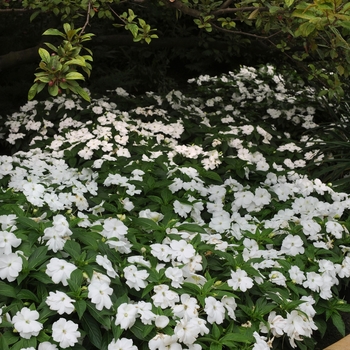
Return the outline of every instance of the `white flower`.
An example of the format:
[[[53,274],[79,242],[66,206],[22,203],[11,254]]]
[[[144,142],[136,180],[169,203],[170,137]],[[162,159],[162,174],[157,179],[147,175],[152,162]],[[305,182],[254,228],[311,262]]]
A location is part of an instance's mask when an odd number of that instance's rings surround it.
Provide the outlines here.
[[[133,326],[136,321],[138,310],[136,306],[132,304],[122,303],[118,308],[115,323],[116,325],[120,325],[121,329],[127,329]]]
[[[178,338],[179,341],[187,345],[193,344],[197,339],[199,335],[201,330],[196,318],[190,319],[183,318],[185,319],[178,320],[176,325],[174,329],[174,333]]]
[[[326,224],[326,232],[331,233],[335,238],[340,239],[342,238],[342,234],[344,230],[341,224],[337,222],[333,221],[327,221]]]
[[[156,336],[149,341],[148,346],[150,350],[166,350],[164,349],[171,350],[182,350],[182,346],[178,343],[178,339],[176,335],[168,335],[160,333],[159,332]]]
[[[181,295],[181,304],[178,304],[173,307],[173,315],[179,318],[193,318],[198,317],[198,310],[200,307],[198,304],[197,299],[196,299],[192,297],[188,294],[185,293]]]
[[[213,297],[209,296],[209,297],[205,298],[205,305],[204,310],[206,313],[208,322],[212,324],[215,322],[215,323],[219,324],[223,323],[225,316],[225,310],[224,305]]]
[[[68,284],[67,279],[70,278],[71,273],[77,268],[74,264],[64,261],[66,260],[55,258],[51,258],[49,263],[46,268],[46,273],[52,280],[55,284],[61,283],[65,286],[69,285]]]
[[[58,314],[62,315],[64,313],[71,314],[74,310],[75,308],[73,304],[76,301],[72,299],[63,292],[59,291],[55,291],[57,292],[50,292],[48,297],[46,299],[46,304],[51,308],[49,309],[54,310],[58,312]]]
[[[183,275],[183,271],[180,268],[176,267],[168,267],[165,271],[165,276],[171,280],[171,286],[175,288],[180,288],[182,284],[184,281]]]
[[[268,333],[270,330],[274,337],[279,337],[283,335],[284,333],[284,328],[286,325],[286,320],[280,315],[276,315],[276,311],[271,311],[268,317],[268,327],[264,324],[260,325],[261,332],[266,333]]]
[[[0,254],[4,254],[7,255],[11,253],[12,253],[12,248],[14,248],[18,247],[21,243],[21,239],[17,238],[14,233],[6,231],[0,231]]]
[[[138,311],[138,313],[140,316],[141,322],[148,325],[152,323],[152,322],[156,320],[156,316],[152,311],[152,304],[148,302],[141,301],[140,300],[136,306]]]
[[[256,342],[253,347],[252,350],[270,350],[270,347],[266,341],[266,337],[264,337],[260,336],[257,332],[254,332],[253,335],[256,341]]]
[[[163,315],[156,315],[155,322],[156,327],[159,328],[164,328],[168,325],[170,321],[168,317]]]
[[[278,285],[285,286],[286,288],[286,277],[279,271],[271,271],[271,273],[269,275],[270,281]]]
[[[0,277],[2,280],[6,279],[10,282],[14,281],[18,276],[20,271],[22,271],[22,269],[23,261],[21,257],[14,253],[11,253],[6,255],[4,254],[0,255]]]
[[[31,310],[25,307],[18,311],[12,319],[12,324],[13,322],[14,327],[19,333],[22,338],[29,339],[33,336],[37,336],[44,326],[39,322],[37,320],[40,316],[36,310]]]
[[[164,215],[160,213],[156,212],[153,212],[149,210],[151,209],[147,209],[139,212],[139,217],[144,218],[148,218],[154,221],[154,222],[158,222],[162,220],[164,217]]]
[[[122,338],[121,338],[117,340],[112,340],[112,341],[108,346],[108,350],[136,350],[138,349],[133,343],[132,339]]]
[[[182,217],[186,218],[191,211],[192,209],[192,205],[182,203],[177,200],[175,200],[173,204],[174,212],[178,214]]]
[[[60,347],[64,349],[70,347],[74,346],[78,341],[78,339],[81,335],[79,331],[78,330],[78,324],[77,324],[72,321],[68,321],[64,318],[60,318],[59,320],[53,323],[52,328],[52,337],[54,341],[58,342]]]
[[[184,240],[180,240],[178,241],[174,240],[170,242],[170,247],[173,251],[173,255],[179,262],[188,263],[189,263],[196,254],[196,252],[193,246],[189,243],[188,243]]]
[[[293,267],[292,265],[288,272],[291,279],[293,283],[300,284],[304,283],[303,282],[306,278],[303,271],[301,271],[301,270],[298,266],[294,265]]]
[[[288,255],[293,256],[295,256],[299,254],[303,254],[305,250],[303,246],[305,244],[304,243],[300,236],[293,235],[289,234],[284,239],[282,243],[281,252]]]
[[[156,307],[160,307],[163,309],[174,306],[176,302],[179,302],[179,295],[173,291],[169,290],[169,286],[162,284],[163,285],[158,285],[154,287],[154,291],[156,294],[151,297],[153,301],[153,303]]]
[[[232,278],[227,281],[228,285],[232,287],[234,291],[240,289],[240,291],[245,292],[249,289],[253,287],[253,282],[252,278],[248,277],[247,273],[245,270],[237,269],[237,271],[236,272],[232,271],[231,273],[231,277]]]
[[[317,330],[316,326],[312,319],[310,319],[304,314],[294,309],[291,313],[287,313],[286,323],[284,329],[283,329],[289,338],[289,342],[294,349],[296,347],[295,340],[301,341],[303,339],[302,336],[310,337],[313,330]]]
[[[110,288],[109,284],[102,282],[102,283],[95,281],[97,282],[90,283],[88,287],[88,298],[90,298],[92,303],[94,303],[97,310],[101,311],[104,307],[107,309],[111,309],[112,303],[110,296],[113,292],[113,288]]]
[[[101,256],[103,255],[97,255],[96,257],[96,261],[100,266],[104,267],[109,277],[114,278],[118,276],[118,275],[113,267],[111,262],[108,258],[107,255]]]
[[[137,268],[133,265],[131,265],[126,267],[123,269],[125,280],[126,278],[126,284],[131,288],[135,288],[138,292],[142,287],[142,289],[146,287],[148,283],[146,280],[149,275],[149,273],[145,270],[137,270]]]
[[[49,343],[51,342],[42,342],[44,343],[40,343],[38,347],[38,350],[56,350],[58,349],[56,345],[54,344]]]
[[[230,318],[231,318],[234,320],[236,320],[235,311],[237,307],[236,301],[235,301],[234,297],[230,297],[224,296],[221,300],[222,303],[226,309]]]

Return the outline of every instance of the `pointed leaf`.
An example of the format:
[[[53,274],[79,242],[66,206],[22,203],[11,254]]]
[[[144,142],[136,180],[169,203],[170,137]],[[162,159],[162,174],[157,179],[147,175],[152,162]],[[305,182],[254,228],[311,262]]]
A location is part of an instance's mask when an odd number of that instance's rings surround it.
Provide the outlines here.
[[[47,64],[51,63],[50,62],[50,57],[51,57],[48,51],[42,48],[41,49],[40,47],[38,51],[40,56],[42,60],[43,61]]]
[[[30,100],[34,99],[35,96],[37,92],[38,84],[36,83],[32,85],[28,92],[28,100]]]
[[[81,73],[77,72],[69,72],[65,77],[66,80],[85,80],[84,76]]]
[[[48,29],[42,34],[45,35],[55,35],[60,36],[65,38],[65,35],[63,33],[56,29],[52,28]]]

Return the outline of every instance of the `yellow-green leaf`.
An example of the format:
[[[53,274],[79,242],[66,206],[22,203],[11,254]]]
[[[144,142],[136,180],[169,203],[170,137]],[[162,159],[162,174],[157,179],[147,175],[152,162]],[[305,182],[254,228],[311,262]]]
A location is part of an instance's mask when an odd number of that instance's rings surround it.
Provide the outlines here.
[[[39,54],[42,60],[43,61],[47,64],[49,64],[50,60],[50,56],[51,57],[48,51],[42,48],[39,48]]]
[[[296,36],[301,36],[306,37],[310,35],[316,28],[316,26],[315,24],[310,22],[302,23],[295,33]]]
[[[45,35],[55,35],[63,37],[65,37],[65,35],[63,33],[56,29],[52,28],[48,29],[42,34]]]
[[[52,86],[48,86],[48,91],[51,96],[57,96],[58,94],[58,87],[56,84]]]
[[[28,100],[32,100],[35,96],[37,92],[37,90],[38,84],[36,83],[32,85],[28,92]]]
[[[77,72],[69,72],[65,77],[66,80],[85,80],[84,76],[81,73]]]

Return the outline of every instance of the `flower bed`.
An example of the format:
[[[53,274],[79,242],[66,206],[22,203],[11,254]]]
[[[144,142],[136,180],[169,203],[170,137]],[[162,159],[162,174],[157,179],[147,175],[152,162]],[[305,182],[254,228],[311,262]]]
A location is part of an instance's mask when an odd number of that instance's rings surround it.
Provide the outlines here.
[[[150,93],[139,99],[118,88],[112,97],[96,99],[88,106],[76,97],[59,97],[43,102],[28,102],[19,112],[8,117],[3,130],[5,140],[19,150],[13,156],[0,156],[1,211],[0,220],[0,298],[2,314],[0,345],[3,350],[100,349],[168,349],[257,350],[286,347],[312,349],[314,345],[313,334],[317,329],[323,334],[329,317],[342,333],[344,326],[339,312],[350,311],[349,305],[339,298],[339,290],[350,277],[349,196],[307,175],[304,167],[317,154],[304,151],[311,141],[302,133],[315,127],[314,116],[317,103],[311,90],[301,85],[296,78],[284,78],[268,65],[258,70],[244,67],[238,72],[215,77],[202,76],[192,82],[192,94],[171,91],[166,97]]]

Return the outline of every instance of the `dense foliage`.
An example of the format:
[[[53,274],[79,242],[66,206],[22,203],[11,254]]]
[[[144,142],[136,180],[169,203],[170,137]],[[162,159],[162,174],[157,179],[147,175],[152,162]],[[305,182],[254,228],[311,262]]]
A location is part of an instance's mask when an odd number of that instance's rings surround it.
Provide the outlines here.
[[[52,97],[67,91],[80,94],[85,99],[89,99],[77,81],[86,79],[79,71],[83,71],[89,76],[91,68],[92,52],[83,55],[83,42],[92,38],[86,31],[92,29],[96,19],[114,22],[116,33],[124,29],[130,32],[134,42],[149,44],[158,38],[167,38],[170,28],[174,26],[178,27],[179,36],[185,38],[191,30],[187,18],[200,30],[212,34],[215,39],[219,36],[232,38],[239,51],[258,42],[265,47],[270,47],[283,53],[287,62],[304,73],[305,77],[315,82],[318,87],[317,93],[339,98],[343,95],[346,88],[350,61],[348,40],[350,27],[350,5],[347,1],[337,0],[315,0],[310,2],[298,0],[257,1],[253,3],[249,0],[235,1],[202,1],[161,0],[157,1],[81,0],[74,1],[27,0],[19,2],[2,1],[2,5],[32,11],[31,19],[35,20],[41,14],[50,14],[61,21],[64,28],[63,33],[60,25],[55,22],[55,27],[44,31],[45,35],[58,35],[63,42],[57,46],[49,43],[48,47],[40,49],[41,64],[28,97],[32,99],[47,86]],[[205,38],[206,45],[210,44],[210,39]]]
[[[109,92],[109,97],[93,98],[90,105],[76,96],[61,96],[42,101],[30,101],[17,112],[7,117],[2,130],[2,141],[10,144],[18,152],[0,158],[1,209],[0,262],[1,349],[21,350],[88,349],[114,350],[161,349],[247,349],[262,350],[288,348],[313,349],[315,330],[326,333],[326,320],[332,320],[341,333],[345,333],[340,311],[350,311],[349,305],[338,295],[350,276],[349,196],[324,183],[312,174],[305,174],[305,166],[312,162],[318,164],[328,157],[317,150],[305,151],[306,147],[318,145],[309,135],[317,126],[316,120],[319,103],[312,88],[303,85],[296,75],[279,75],[271,65],[258,70],[244,66],[237,72],[214,77],[204,76],[190,80],[192,95],[174,90],[163,96],[151,92],[138,99],[119,88]]]

